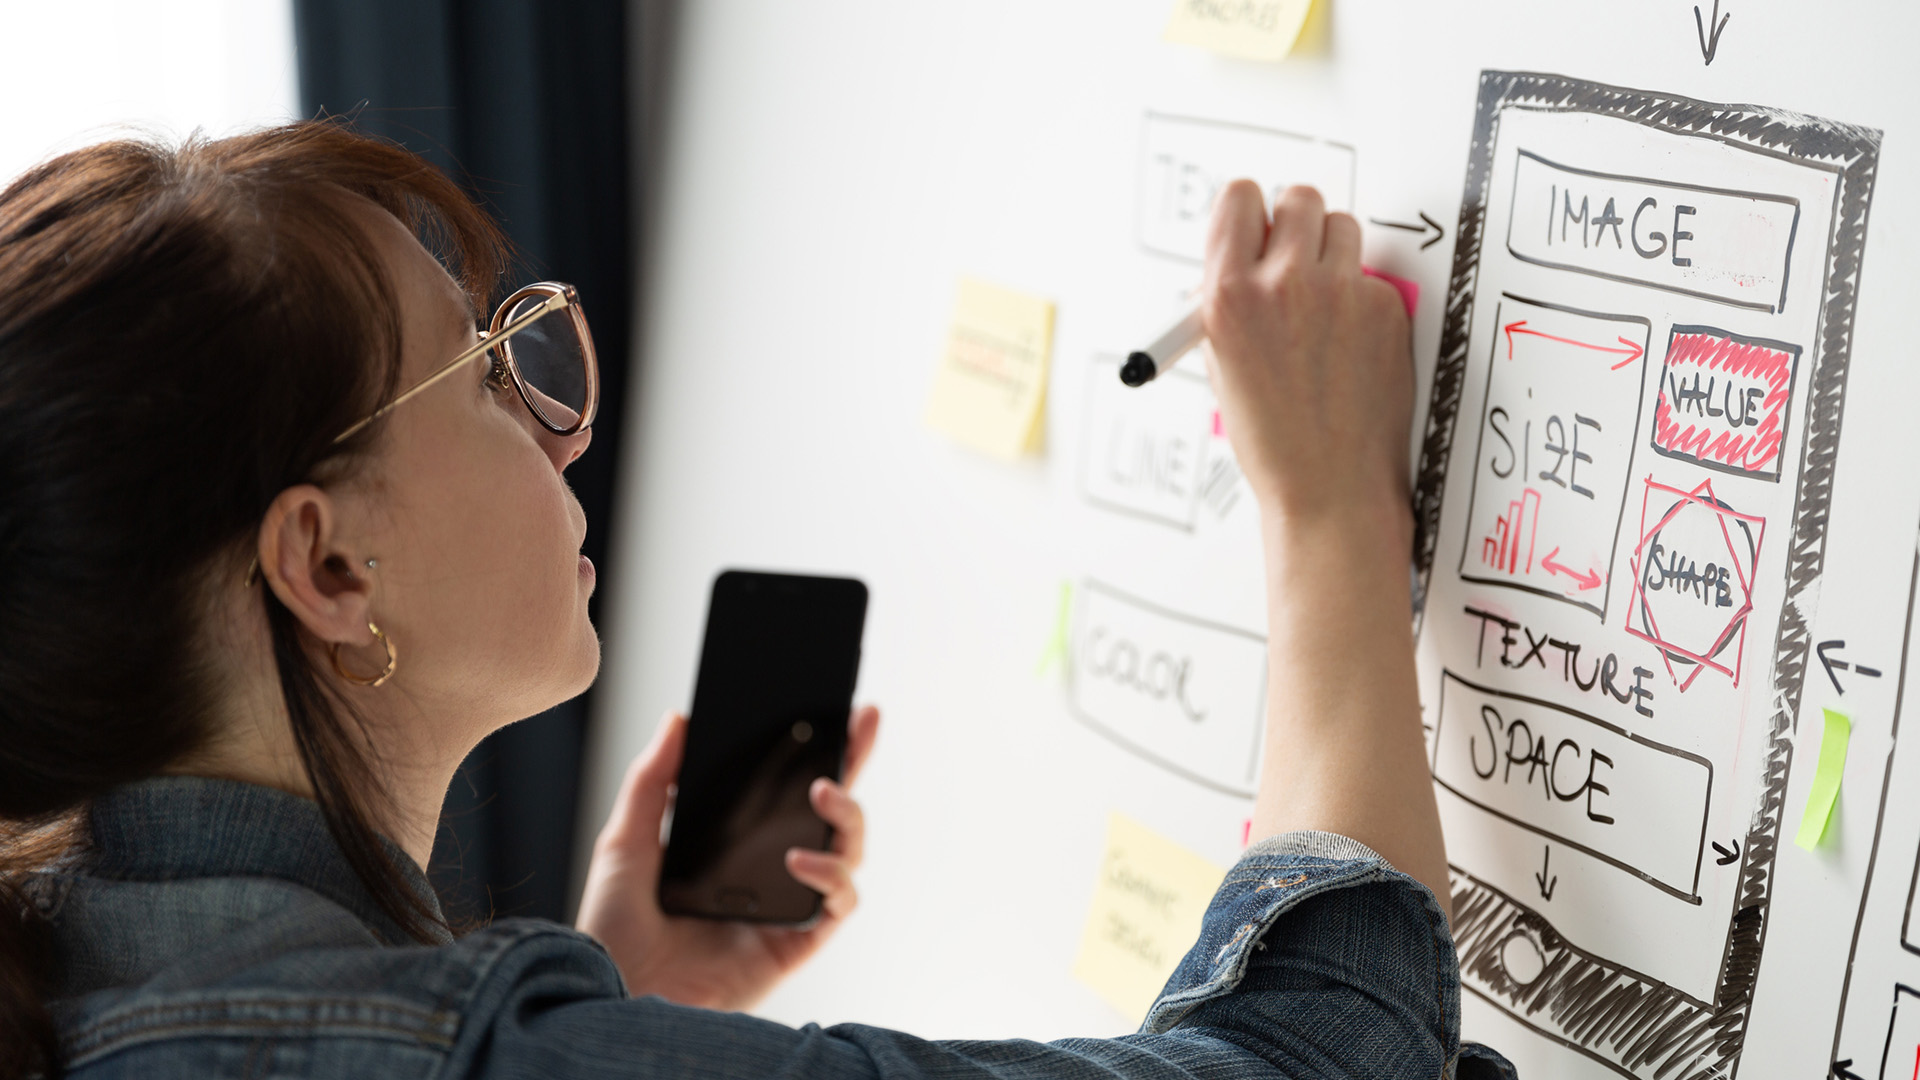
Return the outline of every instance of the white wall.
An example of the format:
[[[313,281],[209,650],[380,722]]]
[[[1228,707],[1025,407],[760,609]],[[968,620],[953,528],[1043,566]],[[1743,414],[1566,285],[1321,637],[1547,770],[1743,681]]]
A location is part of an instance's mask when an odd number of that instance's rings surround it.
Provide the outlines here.
[[[216,136],[239,128],[291,119],[298,109],[291,0],[5,0],[0,3],[0,99],[7,103],[4,123],[0,123],[0,178],[10,178],[46,156],[112,136],[117,125],[136,125],[178,138],[199,127]]]
[[[1092,357],[1135,345],[1198,275],[1143,251],[1134,239],[1134,171],[1147,109],[1264,125],[1356,146],[1358,213],[1405,221],[1424,210],[1447,227],[1448,240],[1423,253],[1404,234],[1369,228],[1368,260],[1422,284],[1414,351],[1425,381],[1434,361],[1480,70],[1542,71],[1714,101],[1753,102],[1884,129],[1848,391],[1846,462],[1911,461],[1904,410],[1916,389],[1903,313],[1919,279],[1913,113],[1920,86],[1909,52],[1920,18],[1912,5],[1735,0],[1714,64],[1703,65],[1690,4],[1643,0],[1596,6],[1505,0],[1450,4],[1339,0],[1318,53],[1269,67],[1225,60],[1158,42],[1167,0],[951,0],[947,2],[699,0],[685,4],[658,231],[633,417],[591,786],[582,822],[601,821],[620,773],[664,710],[688,704],[709,579],[726,565],[857,574],[873,587],[860,696],[886,711],[880,746],[861,791],[872,823],[863,908],[837,941],[762,1010],[782,1022],[859,1020],[952,1037],[1115,1035],[1128,1025],[1069,975],[1109,809],[1119,809],[1221,864],[1234,858],[1246,802],[1201,788],[1121,750],[1073,718],[1057,676],[1034,677],[1062,579],[1097,578],[1219,622],[1260,631],[1260,581],[1246,505],[1191,536],[1089,506],[1076,481]],[[974,274],[1058,301],[1045,456],[1013,467],[977,458],[924,428],[920,420],[958,275]],[[1785,922],[1770,940],[1762,997],[1775,1016],[1752,1027],[1767,1063],[1817,1076],[1834,1037],[1838,983],[1796,991]],[[1875,831],[1871,796],[1843,797],[1842,858],[1782,854],[1808,901],[1851,913]],[[1851,542],[1906,567],[1920,487],[1902,467],[1886,473],[1885,517]],[[1480,1007],[1469,1026],[1542,1075],[1609,1075]]]

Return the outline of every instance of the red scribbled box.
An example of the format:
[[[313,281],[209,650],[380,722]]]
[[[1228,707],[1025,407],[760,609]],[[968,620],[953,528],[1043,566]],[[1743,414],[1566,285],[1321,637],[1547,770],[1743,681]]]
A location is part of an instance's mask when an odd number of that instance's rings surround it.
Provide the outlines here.
[[[1658,453],[1724,472],[1775,481],[1780,478],[1787,421],[1800,347],[1787,343],[1741,337],[1709,326],[1674,326],[1661,375],[1651,444]]]

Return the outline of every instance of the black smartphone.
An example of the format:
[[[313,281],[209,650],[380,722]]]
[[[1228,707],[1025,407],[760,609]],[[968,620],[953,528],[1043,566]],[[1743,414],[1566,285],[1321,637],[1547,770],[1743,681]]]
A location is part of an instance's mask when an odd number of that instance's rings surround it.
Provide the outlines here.
[[[793,878],[785,866],[785,851],[796,846],[825,850],[832,841],[832,830],[812,809],[807,792],[815,778],[840,778],[860,654],[868,590],[859,580],[727,570],[714,581],[659,890],[662,909],[672,914],[777,923],[806,923],[820,914],[821,895]]]

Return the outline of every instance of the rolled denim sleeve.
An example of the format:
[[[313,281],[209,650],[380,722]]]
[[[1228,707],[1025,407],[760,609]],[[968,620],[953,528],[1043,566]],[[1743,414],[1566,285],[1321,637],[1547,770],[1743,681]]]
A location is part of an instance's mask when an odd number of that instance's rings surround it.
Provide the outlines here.
[[[937,1041],[864,1025],[788,1027],[748,1016],[676,1006],[656,998],[627,999],[611,962],[589,939],[559,931],[504,948],[477,989],[446,1075],[503,1080],[570,1077],[765,1077],[1024,1078],[1448,1076],[1461,1061],[1458,967],[1443,916],[1431,893],[1354,840],[1305,831],[1273,838],[1251,847],[1227,876],[1209,907],[1199,936],[1137,1033],[1112,1039]],[[1471,1050],[1460,1077],[1476,1076],[1479,1060]]]

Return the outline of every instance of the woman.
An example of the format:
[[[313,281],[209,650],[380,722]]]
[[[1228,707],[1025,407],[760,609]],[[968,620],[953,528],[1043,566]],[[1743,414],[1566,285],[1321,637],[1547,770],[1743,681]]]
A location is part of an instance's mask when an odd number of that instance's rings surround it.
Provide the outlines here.
[[[562,473],[587,448],[596,393],[590,338],[573,291],[550,283],[515,293],[475,336],[503,263],[503,241],[486,216],[419,158],[334,125],[307,123],[175,148],[124,141],[79,150],[29,171],[0,196],[0,899],[0,1075],[144,1076],[1087,1075],[1438,1074],[1498,1060],[1461,1049],[1442,842],[1421,749],[1402,571],[1410,534],[1403,453],[1411,400],[1406,321],[1390,288],[1359,275],[1357,224],[1296,188],[1268,218],[1251,184],[1227,189],[1212,227],[1206,313],[1229,436],[1264,515],[1272,621],[1272,703],[1254,846],[1222,887],[1197,943],[1138,1036],[1056,1043],[937,1043],[858,1026],[795,1030],[736,1014],[809,955],[853,907],[863,819],[843,785],[818,780],[812,802],[840,837],[834,852],[789,852],[789,871],[827,898],[815,927],[771,930],[663,917],[654,900],[662,824],[685,726],[672,716],[634,766],[596,846],[577,930],[521,919],[454,936],[422,874],[452,770],[485,734],[581,692],[599,665],[580,515]],[[848,777],[873,745],[876,713],[852,716]]]

